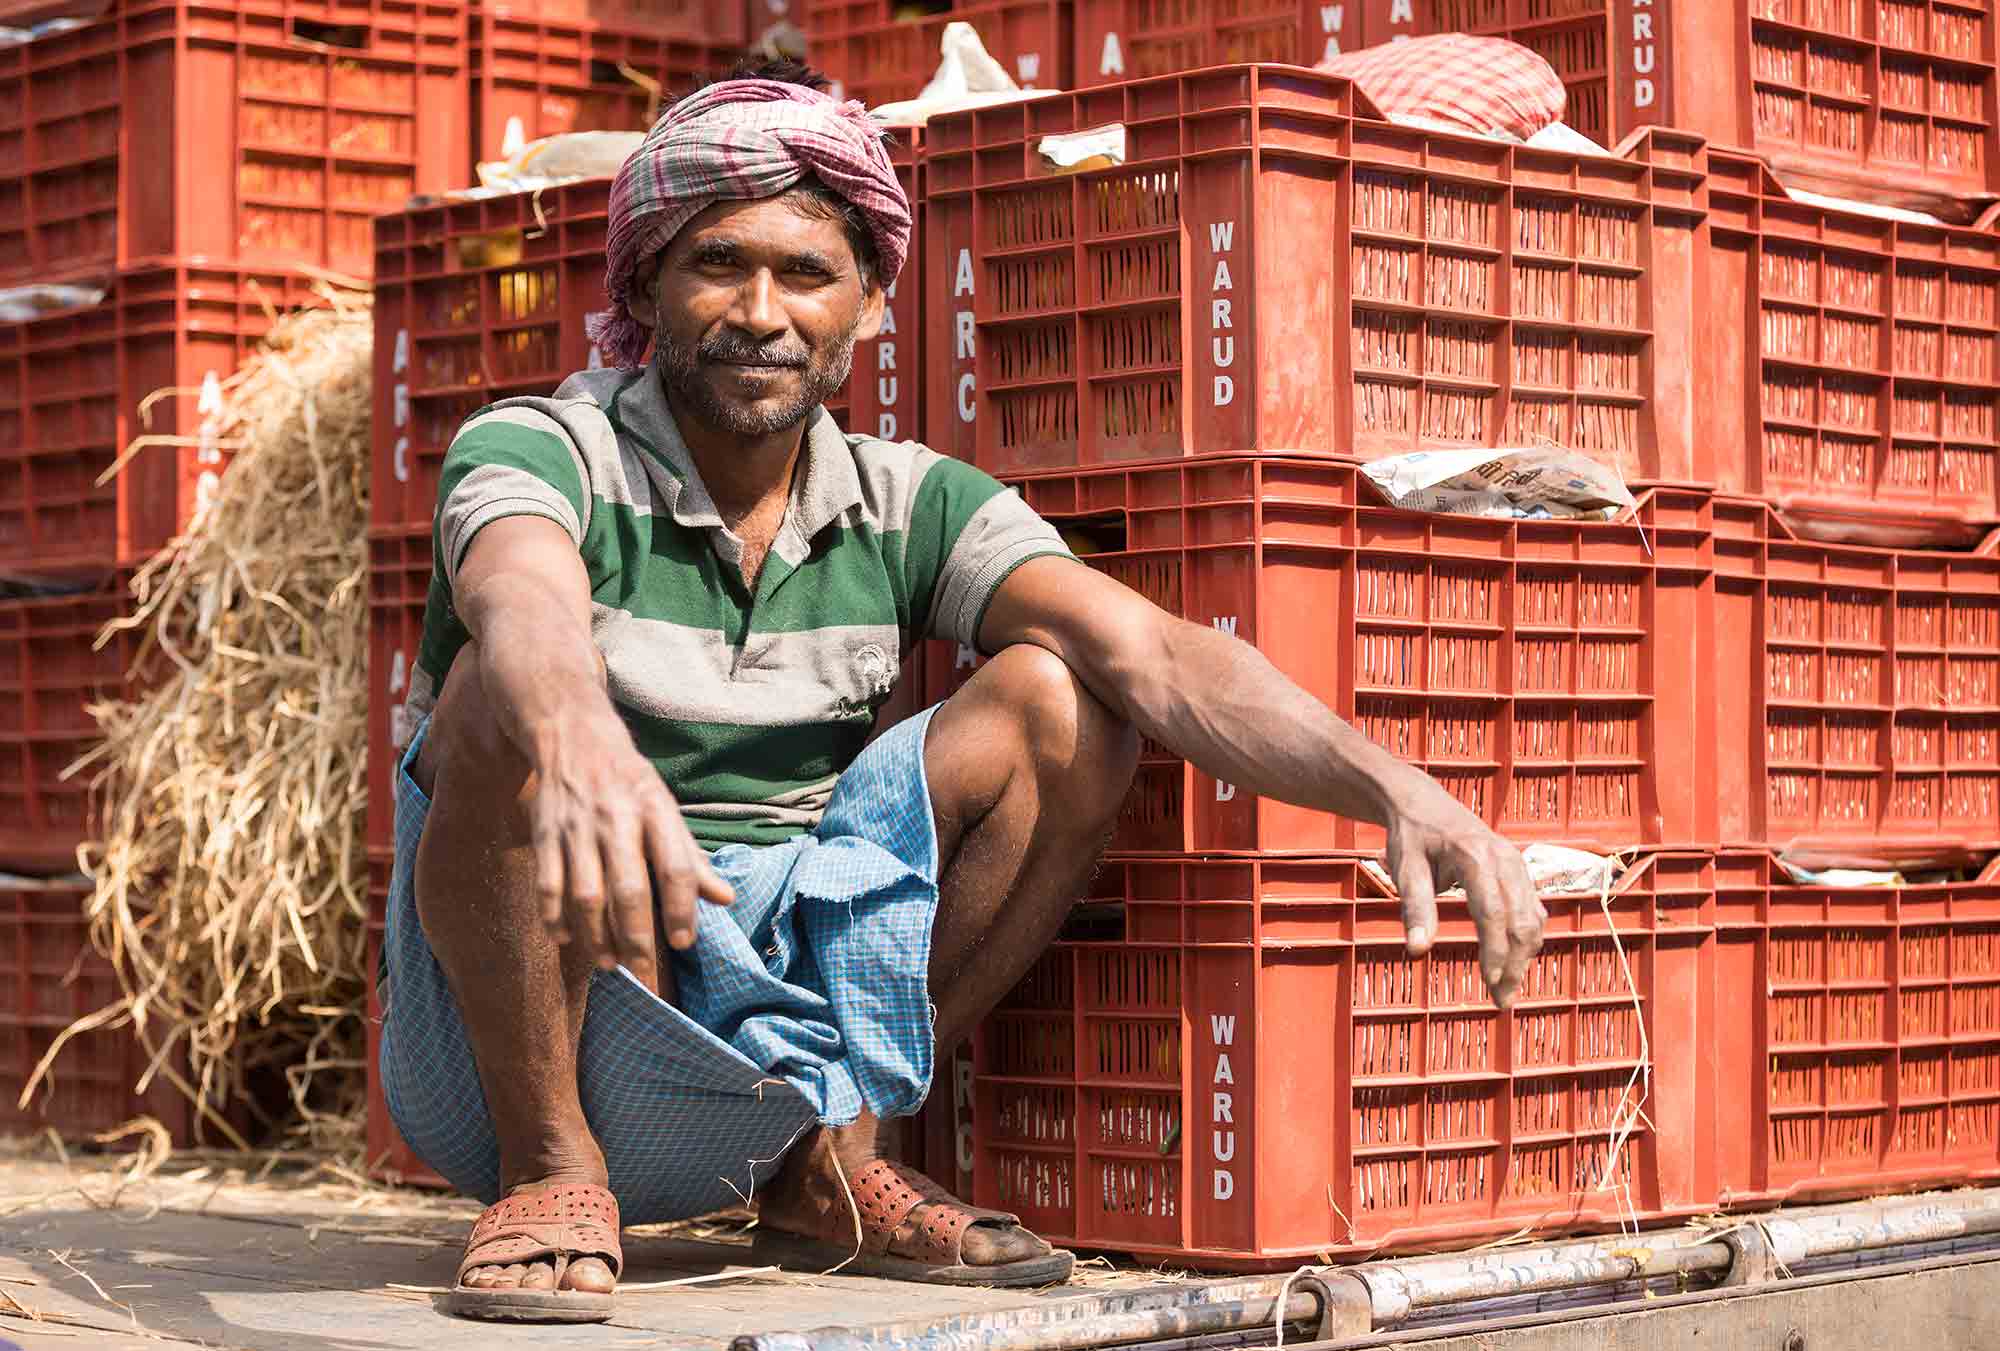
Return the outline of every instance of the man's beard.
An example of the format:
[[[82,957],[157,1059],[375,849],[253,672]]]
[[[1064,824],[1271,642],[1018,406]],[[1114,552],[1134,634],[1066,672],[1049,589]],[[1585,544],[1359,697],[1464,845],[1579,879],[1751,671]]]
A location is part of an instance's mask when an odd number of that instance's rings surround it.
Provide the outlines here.
[[[727,328],[689,347],[656,330],[655,366],[675,413],[690,415],[715,432],[744,437],[763,437],[795,427],[846,382],[851,369],[857,324],[838,340],[815,353],[800,343],[759,344]],[[798,396],[775,406],[746,407],[721,397],[708,377],[714,362],[757,362],[789,366],[804,373]]]

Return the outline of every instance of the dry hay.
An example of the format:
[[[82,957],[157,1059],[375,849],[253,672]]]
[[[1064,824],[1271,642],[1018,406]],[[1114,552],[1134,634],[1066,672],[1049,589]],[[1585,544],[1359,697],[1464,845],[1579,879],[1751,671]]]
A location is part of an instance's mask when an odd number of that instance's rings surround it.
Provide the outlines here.
[[[70,1027],[65,1038],[95,1026],[132,1026],[148,1053],[151,1068],[194,1098],[210,1134],[242,1146],[235,1123],[260,1114],[247,1085],[283,1075],[291,1097],[278,1122],[303,1144],[355,1151],[362,1112],[366,930],[366,545],[372,324],[367,296],[326,290],[329,306],[277,318],[265,345],[221,386],[221,403],[192,442],[235,452],[218,489],[183,537],[136,573],[131,615],[111,627],[132,631],[138,656],[125,697],[92,707],[105,741],[70,772],[92,773],[105,837],[80,851],[95,888],[87,903],[93,942],[115,965],[125,997]],[[63,1047],[60,1039],[32,1076],[23,1104]]]

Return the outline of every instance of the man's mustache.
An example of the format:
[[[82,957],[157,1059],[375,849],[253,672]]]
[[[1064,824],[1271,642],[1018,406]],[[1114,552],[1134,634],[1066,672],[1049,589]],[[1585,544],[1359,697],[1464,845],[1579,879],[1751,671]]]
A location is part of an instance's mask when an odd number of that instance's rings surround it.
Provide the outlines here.
[[[810,352],[801,346],[761,344],[752,340],[725,335],[720,335],[703,341],[697,348],[697,356],[702,361],[768,365],[804,369],[810,364]]]

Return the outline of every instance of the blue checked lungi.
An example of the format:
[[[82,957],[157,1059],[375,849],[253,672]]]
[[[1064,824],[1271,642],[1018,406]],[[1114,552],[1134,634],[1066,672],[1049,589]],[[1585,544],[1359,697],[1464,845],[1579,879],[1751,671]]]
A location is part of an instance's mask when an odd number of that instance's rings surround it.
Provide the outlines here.
[[[765,849],[731,845],[711,855],[714,867],[736,890],[734,906],[700,904],[695,947],[672,956],[680,1007],[663,1002],[622,968],[593,976],[578,1059],[581,1104],[605,1158],[624,1222],[635,1225],[700,1215],[739,1202],[776,1171],[782,1154],[814,1121],[846,1125],[865,1107],[883,1117],[914,1113],[928,1093],[934,1040],[926,973],[937,897],[937,843],[922,755],[932,709],[892,728],[865,750],[840,778],[818,829]],[[380,1065],[385,1097],[397,1130],[417,1155],[463,1192],[490,1203],[500,1197],[497,1141],[457,1002],[423,932],[414,901],[415,855],[431,803],[409,773],[428,726],[419,728],[396,771],[395,859],[386,924]]]

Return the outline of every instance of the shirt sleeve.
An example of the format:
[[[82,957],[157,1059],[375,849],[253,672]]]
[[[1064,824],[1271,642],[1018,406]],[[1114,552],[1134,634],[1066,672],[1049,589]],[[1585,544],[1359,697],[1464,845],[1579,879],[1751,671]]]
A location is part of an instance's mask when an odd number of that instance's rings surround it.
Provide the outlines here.
[[[479,411],[461,427],[445,454],[439,481],[434,544],[447,581],[453,581],[477,533],[492,522],[511,516],[541,516],[562,526],[581,550],[590,519],[591,496],[583,460],[568,429],[534,400],[506,401]]]
[[[1039,556],[1072,556],[1055,529],[1011,490],[977,468],[958,460],[939,457],[930,464],[918,487],[912,507],[905,561],[913,604],[912,627],[916,632],[976,647],[979,626],[995,592],[1020,564]]]

